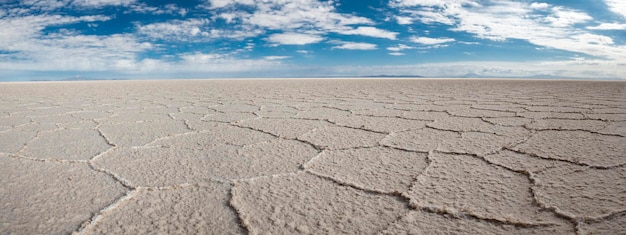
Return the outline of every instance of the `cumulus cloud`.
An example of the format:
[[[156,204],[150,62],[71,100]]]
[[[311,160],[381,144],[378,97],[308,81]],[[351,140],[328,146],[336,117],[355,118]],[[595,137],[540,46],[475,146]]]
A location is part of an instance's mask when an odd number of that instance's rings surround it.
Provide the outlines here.
[[[390,4],[404,14],[424,23],[429,24],[438,23],[450,25],[449,30],[459,32],[469,33],[480,39],[499,41],[511,39],[523,40],[539,46],[581,53],[613,60],[626,60],[626,46],[608,43],[607,36],[585,31],[574,25],[592,22],[593,18],[584,12],[563,7],[554,7],[548,4],[523,2],[509,0],[491,1],[487,2],[472,0],[452,0],[448,1],[432,0],[423,1],[413,0],[394,0]],[[617,8],[626,3],[620,0],[606,0],[613,11],[620,12]]]
[[[140,3],[138,4],[134,4],[129,6],[130,10],[124,13],[135,12],[149,14],[157,15],[168,14],[176,14],[181,16],[185,16],[186,15],[188,11],[187,9],[178,7],[176,4],[166,4],[166,5],[162,7],[158,7],[150,6],[144,3]]]
[[[387,50],[395,52],[397,52],[409,49],[414,49],[414,47],[409,46],[402,44],[398,44],[397,46],[389,47],[387,47]]]
[[[361,26],[364,25],[373,25],[375,22],[368,18],[342,13],[337,13],[333,1],[304,0],[298,1],[263,1],[241,0],[209,0],[209,8],[218,11],[229,9],[225,12],[219,12],[218,17],[225,20],[228,23],[237,23],[265,30],[276,30],[307,34],[313,31],[321,34],[334,33],[346,35],[357,35],[395,40],[398,33],[385,30],[370,26]],[[232,10],[230,7],[238,4],[250,7],[254,10],[248,11]]]
[[[615,13],[620,15],[625,18],[626,18],[626,1],[620,0],[605,0],[605,2],[609,7],[610,10]]]
[[[354,50],[374,50],[378,49],[376,44],[367,43],[349,42],[337,41],[333,43],[340,44],[340,45],[332,47],[334,49]]]
[[[339,31],[338,33],[348,35],[360,35],[367,36],[371,37],[384,38],[392,40],[395,40],[398,33],[380,29],[373,27],[361,26],[354,29],[352,29],[343,31]]]
[[[535,2],[531,3],[530,8],[535,9],[547,9],[550,5],[546,3],[542,3]]]
[[[156,39],[162,39],[173,40],[186,41],[191,40],[195,38],[202,37],[206,37],[211,36],[209,32],[205,30],[206,25],[208,24],[208,20],[204,19],[191,19],[187,20],[175,20],[167,22],[149,24],[147,25],[138,25],[137,32],[148,37]]]
[[[602,23],[599,25],[595,26],[591,26],[587,27],[587,29],[594,30],[626,30],[626,24],[622,23]]]
[[[561,7],[553,7],[552,10],[553,14],[545,18],[546,21],[550,22],[553,26],[558,27],[567,27],[572,25],[586,22],[594,19],[586,13],[572,10],[568,10]]]
[[[266,60],[282,60],[287,59],[292,57],[290,56],[264,56],[266,57],[262,57]]]
[[[413,22],[413,18],[409,17],[397,16],[395,18],[398,24],[403,25],[412,24]]]
[[[447,43],[456,41],[454,40],[456,39],[448,38],[438,38],[420,37],[412,37],[409,39],[413,42],[425,45],[431,45]]]
[[[316,43],[320,42],[325,39],[318,35],[307,34],[297,33],[282,33],[280,34],[273,34],[269,36],[268,41],[279,44],[284,45],[303,45]]]
[[[73,0],[72,3],[74,5],[88,7],[93,7],[112,6],[118,6],[120,5],[127,6],[135,2],[137,0]]]

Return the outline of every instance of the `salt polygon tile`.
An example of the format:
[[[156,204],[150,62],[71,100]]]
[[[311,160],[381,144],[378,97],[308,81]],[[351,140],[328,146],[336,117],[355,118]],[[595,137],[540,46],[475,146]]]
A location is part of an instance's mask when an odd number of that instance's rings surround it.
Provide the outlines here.
[[[227,104],[211,107],[221,112],[228,113],[239,112],[243,113],[247,113],[258,112],[260,107],[252,105],[247,104],[235,103],[229,103]]]
[[[2,175],[0,179],[0,219],[0,233],[5,234],[68,234],[78,229],[82,223],[89,220],[95,213],[109,205],[122,196],[126,191],[124,187],[105,174],[94,171],[86,164],[65,164],[50,162],[40,162],[7,157],[0,157],[0,171]]]
[[[626,121],[626,114],[586,114],[587,118],[592,119],[602,120],[609,121]]]
[[[62,114],[64,115],[46,116],[42,116],[32,117],[32,121],[39,123],[54,123],[52,124],[61,123],[74,123],[79,122],[84,120],[72,116],[69,114]]]
[[[351,112],[347,111],[345,111],[333,108],[321,107],[308,107],[310,108],[306,108],[306,110],[298,112],[296,118],[309,119],[328,120],[333,121],[337,119],[337,118],[346,117],[351,115]]]
[[[396,110],[383,108],[379,108],[380,109],[355,110],[352,112],[356,115],[370,116],[383,117],[402,117],[405,112],[407,112],[408,111],[400,110]]]
[[[626,108],[595,108],[589,111],[585,111],[585,113],[605,114],[626,114]]]
[[[498,165],[520,172],[536,172],[544,170],[550,168],[562,166],[569,164],[564,162],[534,157],[526,154],[519,153],[512,151],[506,150],[497,153],[484,156],[485,160]]]
[[[180,110],[176,107],[172,107],[156,106],[145,106],[140,109],[139,113],[154,114],[164,114],[175,113],[179,111]]]
[[[353,128],[369,130],[379,132],[389,133],[394,132],[415,129],[420,129],[426,126],[429,121],[408,120],[406,119],[386,117],[355,116],[350,116],[348,117],[338,118],[334,121],[339,125],[348,126]]]
[[[81,160],[88,160],[112,147],[106,141],[99,133],[97,130],[91,129],[63,129],[54,131],[41,133],[39,137],[28,143],[27,148],[20,154],[27,157],[43,159]]]
[[[610,235],[623,233],[626,229],[626,213],[618,213],[620,214],[603,219],[601,221],[590,223],[581,224],[579,229],[584,233],[589,234]]]
[[[389,105],[385,106],[386,108],[393,109],[408,111],[432,111],[445,112],[449,110],[462,109],[466,109],[469,107],[466,105],[434,105],[412,104],[392,104],[394,105]]]
[[[600,133],[607,134],[620,135],[624,137],[626,137],[626,121],[621,121],[623,122],[609,122],[604,129],[599,130],[598,132]]]
[[[485,118],[484,120],[488,121],[488,122],[503,126],[522,126],[531,122],[532,120],[533,119],[529,119],[520,117],[499,117],[495,118]]]
[[[180,110],[181,113],[187,113],[204,115],[217,112],[215,110],[207,106],[190,106],[188,107],[181,107]]]
[[[534,190],[538,201],[549,207],[557,208],[557,211],[576,218],[597,218],[606,216],[613,213],[626,210],[626,169],[622,167],[613,169],[597,169],[579,166],[570,164],[565,166],[548,169],[534,175],[535,183]]]
[[[72,108],[62,107],[37,107],[39,108],[34,108],[22,111],[21,111],[14,113],[18,116],[26,116],[28,117],[43,116],[58,115],[67,113],[75,111],[79,111]]]
[[[234,112],[230,112],[232,113],[218,113],[205,115],[205,116],[201,118],[201,120],[208,121],[219,122],[230,123],[234,122],[238,122],[249,119],[254,119],[259,117],[252,113]]]
[[[238,156],[233,156],[244,162],[240,163],[231,163],[233,167],[232,172],[237,173],[237,178],[248,178],[256,176],[260,176],[293,172],[301,168],[303,164],[317,155],[320,152],[310,145],[294,140],[287,140],[279,139],[272,141],[248,145],[238,150]],[[238,159],[232,159],[234,162]]]
[[[521,140],[521,137],[513,138],[503,137],[488,133],[470,132],[462,133],[451,131],[445,131],[428,128],[397,133],[393,133],[383,140],[384,145],[415,151],[424,152],[435,150],[446,152],[477,154],[481,155],[494,152],[506,146],[513,145]]]
[[[492,110],[486,110],[469,108],[467,109],[462,109],[450,110],[449,113],[454,116],[465,117],[486,117],[484,118],[493,117],[511,117],[516,115],[515,112],[496,111]]]
[[[20,116],[12,116],[10,117],[0,117],[0,126],[8,126],[10,127],[17,126],[30,123],[32,118]]]
[[[461,138],[460,133],[449,131],[442,131],[429,128],[424,128],[424,129],[408,131],[397,133],[393,133],[383,140],[382,144],[389,146],[397,147],[410,150],[424,152],[428,152],[432,150],[436,150],[440,147],[440,142],[445,141],[449,141],[455,139]]]
[[[325,151],[320,154],[310,162],[305,165],[306,169],[320,175],[327,176],[339,181],[365,189],[382,192],[403,192],[408,190],[415,177],[423,172],[427,165],[427,154],[405,151],[382,147],[376,147],[372,148],[367,148]]]
[[[244,234],[243,230],[238,223],[234,211],[228,206],[230,186],[218,183],[209,182],[198,185],[172,190],[155,191],[151,190],[141,190],[139,194],[126,201],[120,206],[111,211],[98,222],[95,227],[91,229],[90,234]]]
[[[29,132],[41,132],[50,131],[54,130],[59,129],[59,125],[51,123],[28,123],[30,124],[26,124],[18,126],[13,128],[15,130]]]
[[[114,115],[112,113],[108,113],[103,111],[81,111],[77,112],[74,112],[70,113],[71,116],[85,120],[103,119],[107,118],[112,115]]]
[[[605,122],[597,120],[574,120],[552,119],[540,119],[526,125],[525,126],[530,129],[541,130],[581,130],[596,131],[602,129],[606,126]]]
[[[557,224],[550,226],[542,226],[528,227],[494,223],[490,221],[485,221],[469,217],[456,217],[451,215],[432,213],[421,211],[410,211],[410,212],[384,230],[381,234],[494,234],[492,235],[502,234],[575,234],[574,227],[567,224]]]
[[[134,123],[106,123],[99,127],[99,129],[109,141],[117,146],[142,146],[160,138],[188,132],[189,132],[183,121],[176,121],[173,120],[169,121],[158,121]]]
[[[329,123],[322,121],[316,120],[294,119],[267,119],[264,118],[260,119],[256,119],[246,120],[238,123],[238,125],[252,128],[260,130],[264,132],[268,132],[281,137],[286,138],[294,139],[314,129],[319,128],[330,125]]]
[[[102,121],[108,123],[114,123],[137,122],[160,121],[168,120],[172,120],[170,116],[166,114],[151,113],[129,112],[120,112],[115,114]]]
[[[417,208],[422,208],[454,214],[468,214],[479,218],[495,220],[509,223],[526,224],[549,224],[560,223],[556,216],[543,210],[534,204],[532,195],[530,191],[531,181],[524,175],[507,170],[501,167],[489,164],[482,160],[468,155],[447,154],[435,153],[430,156],[431,162],[429,167],[425,173],[419,176],[411,190],[404,194],[410,199],[410,203]]]
[[[576,113],[587,112],[591,109],[573,107],[569,107],[551,106],[527,106],[526,109],[533,112],[551,112],[572,113]]]
[[[139,186],[145,186],[158,187],[200,182],[213,178],[224,179],[241,179],[294,172],[298,171],[304,163],[314,157],[318,152],[311,146],[298,141],[288,140],[277,140],[242,147],[223,145],[210,150],[163,148],[119,148],[107,153],[95,161],[95,165],[115,172],[133,184]]]
[[[506,112],[523,112],[528,111],[522,107],[524,106],[505,104],[507,103],[502,103],[504,104],[485,104],[473,105],[471,106],[477,109],[490,110],[492,110]]]
[[[529,140],[513,148],[517,151],[533,154],[546,158],[563,160],[595,166],[600,166],[607,167],[619,165],[626,163],[624,156],[626,152],[625,137],[610,136],[591,133],[584,131],[556,131],[550,130],[548,131],[540,131],[533,135]]]
[[[551,118],[556,119],[584,119],[585,117],[580,113],[570,113],[548,112],[518,112],[517,115],[525,118],[540,119],[547,119]]]
[[[378,145],[379,141],[385,137],[385,134],[376,133],[352,128],[333,126],[328,126],[326,127],[322,127],[311,131],[298,138],[324,148],[337,149],[359,147],[370,147]]]
[[[32,140],[36,136],[36,132],[32,131],[25,131],[12,129],[0,133],[0,152],[5,153],[15,153],[24,147],[28,141]]]
[[[480,132],[491,133],[504,136],[514,137],[518,137],[522,138],[527,136],[531,133],[523,128],[519,127],[515,127],[497,126],[482,120],[483,119],[475,118],[453,117],[448,117],[450,118],[439,119],[431,123],[427,124],[427,126],[438,129],[455,131],[462,132]]]
[[[396,198],[384,195],[371,194],[352,188],[338,185],[334,183],[306,173],[300,173],[291,175],[276,177],[261,178],[250,181],[237,182],[233,191],[232,204],[237,208],[244,223],[252,234],[339,234],[343,233],[356,234],[374,233],[381,230],[400,216],[408,211],[406,205]]]
[[[353,111],[362,110],[370,110],[383,109],[386,104],[378,103],[368,100],[356,100],[349,102],[345,102],[333,104],[329,104],[328,106],[344,110],[349,110]]]
[[[293,117],[297,115],[298,111],[296,108],[287,106],[261,106],[261,111],[257,113],[262,117],[283,118],[288,118]]]
[[[161,146],[169,148],[206,149],[204,150],[209,150],[224,144],[237,145],[246,145],[275,139],[272,135],[248,129],[221,124],[210,129],[199,132],[186,133],[170,137],[163,138],[150,143],[149,146]]]
[[[407,118],[409,119],[426,120],[430,120],[432,121],[440,119],[448,118],[450,115],[445,112],[429,111],[407,111],[403,113],[402,113],[401,117]]]
[[[55,125],[58,127],[51,130],[63,128],[66,129],[96,129],[96,128],[99,124],[93,121],[84,121],[80,120],[82,121],[71,123],[59,123]]]

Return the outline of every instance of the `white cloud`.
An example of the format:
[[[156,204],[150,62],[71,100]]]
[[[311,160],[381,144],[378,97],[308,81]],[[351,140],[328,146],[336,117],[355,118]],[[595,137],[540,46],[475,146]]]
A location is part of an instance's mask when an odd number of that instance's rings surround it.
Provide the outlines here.
[[[287,59],[292,57],[290,56],[264,56],[266,57],[262,57],[266,60],[282,60]]]
[[[208,0],[210,7],[211,8],[215,9],[216,8],[221,8],[236,4],[248,5],[252,5],[256,2],[253,0]]]
[[[594,30],[626,30],[626,24],[624,23],[601,23],[600,25],[587,27],[587,29]]]
[[[73,23],[84,22],[108,21],[111,17],[97,15],[93,16],[83,16],[79,17],[55,15],[28,15],[30,16],[5,17],[0,19],[0,45],[0,50],[14,51],[19,49],[19,44],[29,42],[41,36],[42,35],[41,30],[51,26],[56,26]]]
[[[420,37],[412,37],[409,39],[413,42],[426,45],[432,45],[446,43],[455,41],[455,39],[449,38],[438,38]]]
[[[400,56],[405,55],[405,53],[397,52],[392,52],[388,53],[389,55],[396,56]]]
[[[398,44],[397,46],[391,47],[387,47],[387,50],[395,52],[398,52],[404,50],[410,49],[414,49],[414,47],[409,46],[402,44]]]
[[[137,0],[73,0],[72,3],[73,5],[87,7],[94,7],[113,6],[121,6],[119,5],[127,6],[135,2]]]
[[[622,17],[626,18],[626,1],[622,0],[605,0],[606,4],[608,5],[610,10],[616,13],[621,15]]]
[[[524,40],[535,45],[545,47],[587,54],[591,56],[596,56],[614,60],[626,60],[626,46],[622,45],[610,44],[606,36],[593,33],[586,31],[576,24],[592,22],[593,18],[584,12],[562,7],[547,7],[543,4],[508,0],[490,1],[464,0],[439,1],[435,0],[422,1],[412,0],[394,0],[391,5],[396,7],[405,14],[423,22],[426,11],[439,16],[444,20],[438,20],[439,23],[452,25],[449,30],[473,34],[476,38],[498,41],[513,39]],[[616,6],[626,2],[613,0],[608,0],[608,4],[616,11]]]
[[[577,11],[563,9],[562,7],[554,7],[552,10],[553,14],[545,18],[546,21],[550,22],[553,26],[558,27],[566,27],[571,26],[575,24],[583,23],[589,21],[593,19],[592,17],[585,13]]]
[[[127,13],[134,12],[143,13],[147,13],[156,15],[171,14],[169,15],[177,14],[181,16],[185,16],[187,13],[187,9],[181,8],[177,6],[174,4],[167,4],[164,6],[160,8],[158,7],[150,6],[144,3],[141,3],[137,4],[129,5],[130,11],[124,12]]]
[[[316,43],[320,42],[325,39],[324,38],[318,35],[307,34],[295,33],[284,33],[280,34],[274,34],[272,35],[267,39],[271,42],[284,45],[303,45]]]
[[[208,37],[212,34],[205,29],[207,24],[208,24],[208,20],[204,19],[189,19],[187,20],[173,20],[168,22],[156,23],[145,25],[139,25],[137,28],[137,32],[148,37],[156,39],[163,39],[170,40],[187,41],[204,37]]]
[[[375,44],[367,43],[347,42],[339,42],[337,43],[341,43],[341,45],[332,47],[334,49],[357,50],[375,50],[377,49],[377,45]]]
[[[384,38],[392,40],[395,40],[398,33],[380,29],[373,27],[361,26],[354,29],[344,31],[340,31],[337,33],[348,35],[360,35],[367,36],[371,37]]]
[[[209,0],[209,8],[219,12],[217,16],[223,19],[228,23],[236,23],[253,28],[257,28],[263,30],[276,30],[286,32],[305,34],[310,34],[312,33],[322,35],[330,33],[335,33],[347,35],[357,35],[390,39],[395,40],[398,33],[385,30],[369,26],[361,26],[355,27],[355,25],[372,25],[375,23],[368,18],[356,16],[351,14],[337,13],[335,6],[336,2],[332,1],[307,0],[289,1],[216,0]],[[236,4],[246,5],[254,9],[250,12],[229,8]]]
[[[550,5],[546,3],[542,3],[535,2],[531,3],[530,7],[533,9],[547,9]]]
[[[398,24],[403,25],[412,24],[413,22],[413,18],[409,17],[396,16],[395,18]]]

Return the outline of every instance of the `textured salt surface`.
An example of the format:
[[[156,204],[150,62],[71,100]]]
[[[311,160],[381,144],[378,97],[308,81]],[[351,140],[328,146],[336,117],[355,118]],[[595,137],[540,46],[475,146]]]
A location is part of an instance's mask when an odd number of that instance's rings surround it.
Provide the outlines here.
[[[626,229],[626,82],[434,80],[301,80],[215,81],[126,81],[104,82],[6,83],[0,85],[0,234],[337,234],[618,234]]]

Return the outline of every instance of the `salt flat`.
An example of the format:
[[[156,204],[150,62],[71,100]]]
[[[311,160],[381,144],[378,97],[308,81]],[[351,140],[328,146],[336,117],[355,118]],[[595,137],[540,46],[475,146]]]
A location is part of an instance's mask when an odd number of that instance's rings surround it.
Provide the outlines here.
[[[173,234],[337,234],[616,234],[626,232],[626,82],[584,81],[454,80],[183,80],[177,81],[129,81],[6,83],[0,85],[0,234]]]

